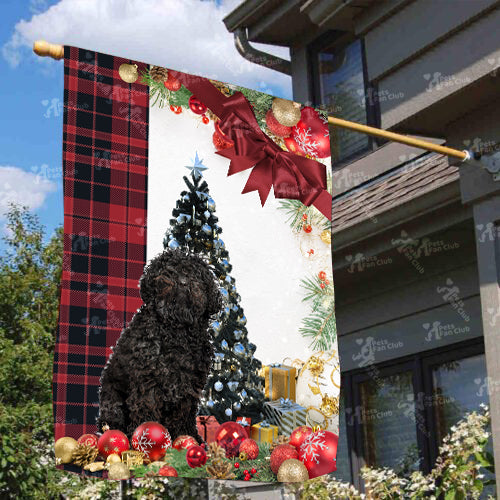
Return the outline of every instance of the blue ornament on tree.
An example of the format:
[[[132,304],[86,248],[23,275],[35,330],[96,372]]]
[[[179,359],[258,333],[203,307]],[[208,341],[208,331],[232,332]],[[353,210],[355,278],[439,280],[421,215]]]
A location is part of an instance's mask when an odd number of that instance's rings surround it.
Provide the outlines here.
[[[238,343],[234,345],[233,350],[235,354],[239,355],[243,355],[245,352],[245,348],[242,343]]]
[[[228,343],[224,338],[221,343],[221,347],[225,350],[229,349],[228,348]]]
[[[193,238],[192,237],[188,232],[185,236],[185,241],[189,243],[190,242],[191,242]]]
[[[226,408],[225,411],[226,416],[230,417],[232,414],[233,413],[231,408]]]
[[[238,382],[236,381],[231,381],[227,383],[227,387],[228,386],[230,390],[234,392],[237,388],[238,386]]]
[[[207,202],[207,207],[211,212],[215,211],[216,207],[215,201],[211,198],[209,198]]]
[[[207,224],[203,224],[202,228],[200,229],[206,234],[211,236],[212,230],[211,226]]]
[[[168,244],[168,247],[172,249],[176,249],[180,247],[180,246],[177,240],[173,239],[171,239]]]
[[[235,410],[237,411],[241,410],[241,403],[237,402],[235,404],[234,402],[234,406],[233,404]]]
[[[216,383],[215,381],[214,387],[217,392],[221,392],[223,390],[223,386],[222,382],[218,381]]]

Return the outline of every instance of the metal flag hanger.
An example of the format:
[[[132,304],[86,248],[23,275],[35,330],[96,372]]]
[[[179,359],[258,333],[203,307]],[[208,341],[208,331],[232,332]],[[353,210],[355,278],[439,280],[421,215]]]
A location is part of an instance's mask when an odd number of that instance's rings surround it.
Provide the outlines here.
[[[437,153],[461,160],[462,163],[465,162],[484,167],[494,176],[494,180],[500,181],[500,151],[490,155],[483,155],[479,152],[473,152],[466,150],[460,150],[436,144],[423,140],[414,138],[397,133],[329,116],[328,119],[329,124],[335,126],[378,137]],[[33,51],[40,56],[47,56],[57,60],[64,58],[64,46],[57,44],[51,44],[43,40],[34,42]]]

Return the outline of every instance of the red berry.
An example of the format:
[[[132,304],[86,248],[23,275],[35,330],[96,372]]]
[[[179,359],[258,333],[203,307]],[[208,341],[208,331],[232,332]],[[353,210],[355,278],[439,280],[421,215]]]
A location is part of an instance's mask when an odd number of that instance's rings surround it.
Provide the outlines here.
[[[252,468],[251,471],[252,474],[255,474],[257,472],[255,468]]]
[[[244,472],[245,475],[249,475],[249,471],[245,469]]]
[[[209,119],[207,116],[203,116],[202,118],[202,122],[205,124],[208,124],[210,120]]]
[[[320,288],[324,289],[325,288],[325,284],[323,283],[321,283],[320,286]]]
[[[307,220],[308,217],[306,213],[304,213],[302,217],[303,220]]]
[[[325,284],[328,285],[330,284],[329,280],[325,280]]]
[[[250,479],[250,475],[249,477],[248,475],[244,477],[244,481],[249,481]]]
[[[309,224],[305,224],[303,227],[303,229],[306,233],[310,233],[312,230],[312,226]]]
[[[170,110],[176,114],[178,114],[182,113],[182,108],[183,107],[179,106],[170,105]]]
[[[237,461],[234,465],[235,468],[239,468],[240,466],[240,465]]]
[[[326,280],[326,272],[324,271],[320,271],[318,275],[319,280],[324,281]]]

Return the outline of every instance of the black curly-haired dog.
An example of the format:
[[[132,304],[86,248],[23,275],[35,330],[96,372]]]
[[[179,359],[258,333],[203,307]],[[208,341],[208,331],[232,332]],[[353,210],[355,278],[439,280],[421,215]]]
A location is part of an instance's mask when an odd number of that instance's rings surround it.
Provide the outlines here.
[[[130,437],[137,426],[146,421],[157,421],[168,429],[173,438],[185,434],[197,437],[196,418],[200,399],[212,363],[213,351],[208,325],[210,316],[218,312],[221,306],[221,296],[210,268],[201,258],[178,250],[166,250],[150,262],[140,280],[140,294],[144,303],[121,334],[102,373],[99,395],[99,415],[96,422],[100,431],[105,423],[112,429],[119,429]]]

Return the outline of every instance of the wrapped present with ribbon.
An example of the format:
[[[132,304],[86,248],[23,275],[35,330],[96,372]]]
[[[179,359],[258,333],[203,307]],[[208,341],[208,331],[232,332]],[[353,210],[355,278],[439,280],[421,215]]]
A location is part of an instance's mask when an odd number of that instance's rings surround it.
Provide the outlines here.
[[[306,425],[307,410],[297,403],[287,398],[281,398],[278,400],[264,403],[264,413],[267,419],[278,426],[281,433],[286,435],[290,435],[294,429],[302,425]]]
[[[214,416],[197,416],[196,422],[199,435],[208,443],[215,442],[215,437],[220,425]]]
[[[238,423],[245,428],[247,435],[247,437],[250,437],[251,419],[252,418],[244,417],[237,417],[236,422]]]
[[[265,396],[272,400],[276,400],[282,397],[295,400],[296,394],[296,368],[276,363],[264,367],[265,387]]]
[[[266,419],[261,422],[251,426],[251,438],[260,443],[266,442],[267,443],[272,443],[278,436],[278,428],[276,425],[270,424]]]

